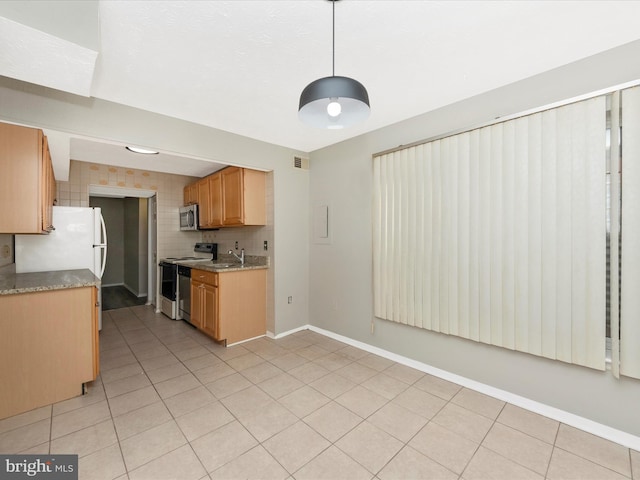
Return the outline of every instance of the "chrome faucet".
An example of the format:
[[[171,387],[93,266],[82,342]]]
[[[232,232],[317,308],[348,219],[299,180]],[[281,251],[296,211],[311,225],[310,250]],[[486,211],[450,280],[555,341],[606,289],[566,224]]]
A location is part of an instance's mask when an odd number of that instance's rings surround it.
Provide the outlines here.
[[[231,254],[240,261],[241,266],[244,266],[245,258],[245,253],[244,249],[245,248],[241,249],[241,254],[239,257],[233,250],[229,250],[227,254]]]

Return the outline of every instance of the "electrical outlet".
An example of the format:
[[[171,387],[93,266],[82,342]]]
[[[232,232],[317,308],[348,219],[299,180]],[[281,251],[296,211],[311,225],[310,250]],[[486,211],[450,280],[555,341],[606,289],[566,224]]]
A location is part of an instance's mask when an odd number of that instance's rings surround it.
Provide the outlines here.
[[[236,242],[235,240],[235,249],[237,250],[238,249],[238,245],[239,245],[237,240]]]
[[[266,239],[263,244],[263,247],[266,252],[268,249],[268,242]]]
[[[9,258],[11,254],[11,249],[9,245],[3,245],[1,249],[0,250],[0,256],[3,258]]]
[[[293,302],[292,296],[289,296],[288,299],[288,304],[292,304]]]

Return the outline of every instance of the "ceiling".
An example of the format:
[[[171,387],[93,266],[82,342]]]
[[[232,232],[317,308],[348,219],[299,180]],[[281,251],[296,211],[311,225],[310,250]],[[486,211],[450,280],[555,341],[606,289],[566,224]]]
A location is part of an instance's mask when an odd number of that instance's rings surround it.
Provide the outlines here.
[[[639,39],[640,1],[458,1],[342,0],[335,4],[335,74],[355,78],[367,87],[371,103],[371,116],[363,124],[342,130],[318,130],[301,124],[297,117],[299,95],[308,82],[332,74],[332,3],[326,0],[232,1],[6,1],[0,3],[0,75],[143,109],[305,152],[312,151],[561,66]],[[71,156],[83,155],[85,161],[104,157],[98,145],[88,145],[92,140],[71,144]],[[53,56],[56,68],[51,71],[41,66]],[[203,164],[192,165],[196,174]]]

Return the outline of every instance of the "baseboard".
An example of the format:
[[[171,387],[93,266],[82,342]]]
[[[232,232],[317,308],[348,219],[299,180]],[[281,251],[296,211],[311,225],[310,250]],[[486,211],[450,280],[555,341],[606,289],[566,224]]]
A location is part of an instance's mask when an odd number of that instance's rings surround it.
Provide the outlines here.
[[[124,286],[124,284],[122,283],[110,283],[112,284],[101,283],[101,287],[109,287]]]
[[[306,325],[274,336],[270,331],[266,334],[271,338],[278,339],[306,329],[368,352],[388,359],[398,363],[476,391],[509,403],[522,408],[606,439],[640,452],[640,437],[631,434],[565,411],[473,380],[388,351],[312,325]]]
[[[140,293],[136,291],[132,288],[126,284],[122,284],[122,286],[135,296],[138,298],[146,297],[148,295],[145,293]]]
[[[254,337],[250,338],[226,345],[226,347],[230,347],[238,345],[255,340],[261,338],[265,337],[265,335],[261,335]]]
[[[266,336],[269,338],[274,339],[279,339],[300,331],[311,329],[309,325],[305,325],[276,335],[273,332],[269,331],[266,332]]]

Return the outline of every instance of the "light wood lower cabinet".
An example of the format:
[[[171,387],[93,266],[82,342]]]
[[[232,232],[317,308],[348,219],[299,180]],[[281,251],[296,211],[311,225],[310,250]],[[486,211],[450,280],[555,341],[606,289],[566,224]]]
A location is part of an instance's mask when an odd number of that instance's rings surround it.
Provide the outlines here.
[[[201,291],[202,298],[203,312],[201,328],[203,331],[214,338],[219,339],[218,322],[218,287],[213,285],[203,284]]]
[[[200,270],[192,269],[191,278],[191,290],[192,300],[191,323],[216,340],[230,344],[264,335],[266,331],[266,269],[235,271],[217,273]]]
[[[0,397],[0,419],[83,394],[82,385],[95,379],[98,373],[98,331],[95,287],[76,288],[7,295],[0,295],[0,383],[2,390]]]
[[[100,309],[102,308],[98,299],[98,289],[94,287],[93,289],[92,296],[93,309],[91,322],[92,326],[93,355],[93,381],[97,378],[100,372],[99,340],[99,319]]]
[[[193,269],[191,275],[191,323],[211,336],[216,338],[217,305],[217,273]]]

